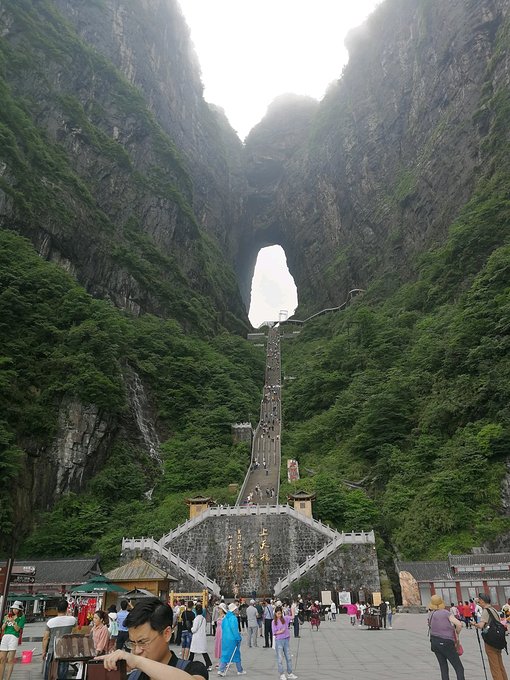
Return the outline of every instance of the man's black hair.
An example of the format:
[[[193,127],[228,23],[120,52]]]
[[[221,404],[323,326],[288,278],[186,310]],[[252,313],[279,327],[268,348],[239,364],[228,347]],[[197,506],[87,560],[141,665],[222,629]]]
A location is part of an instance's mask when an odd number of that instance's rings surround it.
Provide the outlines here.
[[[173,623],[173,612],[170,606],[164,603],[159,599],[155,597],[150,597],[139,601],[130,612],[126,618],[124,624],[126,628],[137,627],[148,622],[154,631],[162,632]]]
[[[68,603],[67,600],[63,599],[58,601],[57,606],[57,612],[59,613],[63,613],[67,612],[68,607]]]
[[[120,601],[120,606],[122,610],[126,610],[128,607],[128,600],[124,599]]]
[[[201,615],[203,612],[203,608],[201,604],[197,604],[195,607],[195,610],[197,615]]]

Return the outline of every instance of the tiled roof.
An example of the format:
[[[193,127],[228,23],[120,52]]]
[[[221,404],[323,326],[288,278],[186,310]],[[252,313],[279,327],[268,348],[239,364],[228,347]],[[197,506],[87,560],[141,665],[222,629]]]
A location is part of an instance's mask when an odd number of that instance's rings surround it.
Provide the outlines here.
[[[50,559],[37,559],[15,560],[14,564],[17,566],[35,566],[36,570],[34,575],[35,579],[35,586],[52,585],[73,585],[80,584],[86,581],[93,575],[101,573],[98,557],[90,557],[86,558]],[[0,562],[0,564],[5,564],[5,562]]]
[[[316,496],[317,495],[313,492],[310,493],[303,490],[299,490],[294,493],[287,496],[291,499],[297,499],[297,500],[301,499],[308,500],[306,499],[314,500]]]
[[[505,564],[510,565],[510,553],[474,553],[476,554],[449,555],[449,561],[451,566],[466,566],[496,564]]]
[[[136,558],[126,564],[107,572],[106,575],[111,581],[122,581],[163,580],[167,579],[171,581],[176,581],[178,580],[167,572],[141,558]]]
[[[508,581],[510,578],[510,570],[489,570],[483,572],[479,570],[465,571],[458,571],[453,576],[454,579],[459,581],[476,579],[477,581],[484,580],[489,581],[495,579],[503,579]]]
[[[422,562],[398,562],[397,567],[398,571],[408,571],[418,582],[427,581],[435,581],[452,580],[452,573],[448,561],[424,561]]]

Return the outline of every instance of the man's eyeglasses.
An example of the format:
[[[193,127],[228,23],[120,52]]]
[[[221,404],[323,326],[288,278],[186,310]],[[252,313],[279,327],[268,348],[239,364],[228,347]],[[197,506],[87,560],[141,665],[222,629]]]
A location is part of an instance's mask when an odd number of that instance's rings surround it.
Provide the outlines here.
[[[129,652],[137,648],[141,650],[147,649],[150,645],[160,634],[158,633],[151,639],[147,641],[141,640],[143,641],[135,641],[129,640],[125,642],[125,647]]]

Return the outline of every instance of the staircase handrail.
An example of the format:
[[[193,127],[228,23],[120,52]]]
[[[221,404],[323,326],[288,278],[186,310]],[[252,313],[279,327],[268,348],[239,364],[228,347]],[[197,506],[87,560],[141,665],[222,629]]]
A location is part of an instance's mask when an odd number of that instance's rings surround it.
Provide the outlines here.
[[[375,543],[374,532],[338,532],[320,521],[302,514],[287,504],[268,505],[256,504],[248,506],[214,506],[210,507],[192,519],[188,520],[161,537],[158,542],[162,547],[166,547],[172,541],[196,526],[211,516],[233,515],[274,514],[286,514],[314,528],[331,539],[342,534],[346,543],[355,543],[364,542]],[[122,547],[128,547],[127,542],[133,545],[142,539],[130,538],[123,538]]]
[[[158,541],[155,541],[153,537],[149,538],[143,537],[139,539],[123,539],[122,544],[122,548],[137,548],[141,550],[148,549],[158,553],[186,574],[202,584],[214,594],[219,596],[221,590],[219,584],[197,569],[188,562],[167,548],[163,547]]]
[[[305,561],[289,572],[275,584],[274,589],[275,595],[279,594],[292,583],[298,579],[304,574],[338,549],[338,547],[346,543],[375,543],[375,536],[373,530],[366,532],[355,532],[339,533],[328,543],[319,550],[315,552],[313,556],[308,557]]]
[[[352,301],[353,297],[353,293],[359,294],[365,292],[365,289],[355,288],[349,291],[347,299],[340,305],[336,307],[329,308],[325,308],[311,315],[303,320],[295,319],[287,319],[279,322],[279,326],[286,324],[290,325],[295,324],[302,325],[315,318],[329,312],[341,311],[343,309]]]

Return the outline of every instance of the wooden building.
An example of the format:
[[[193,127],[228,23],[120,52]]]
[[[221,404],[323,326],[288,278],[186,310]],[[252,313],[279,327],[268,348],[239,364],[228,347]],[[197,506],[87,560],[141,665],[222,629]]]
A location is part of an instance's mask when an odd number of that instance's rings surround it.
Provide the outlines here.
[[[165,601],[167,601],[173,583],[179,580],[164,570],[154,565],[139,557],[138,557],[121,566],[110,571],[105,574],[112,582],[124,588],[128,591],[143,590]],[[108,604],[124,598],[119,596],[113,593],[108,593]]]
[[[494,606],[502,606],[510,597],[510,553],[474,553],[461,555],[449,555],[448,560],[440,561],[406,562],[402,561],[397,563],[401,588],[403,606],[427,606],[432,595],[439,594],[446,604],[462,602],[475,597],[481,592],[488,594]]]

